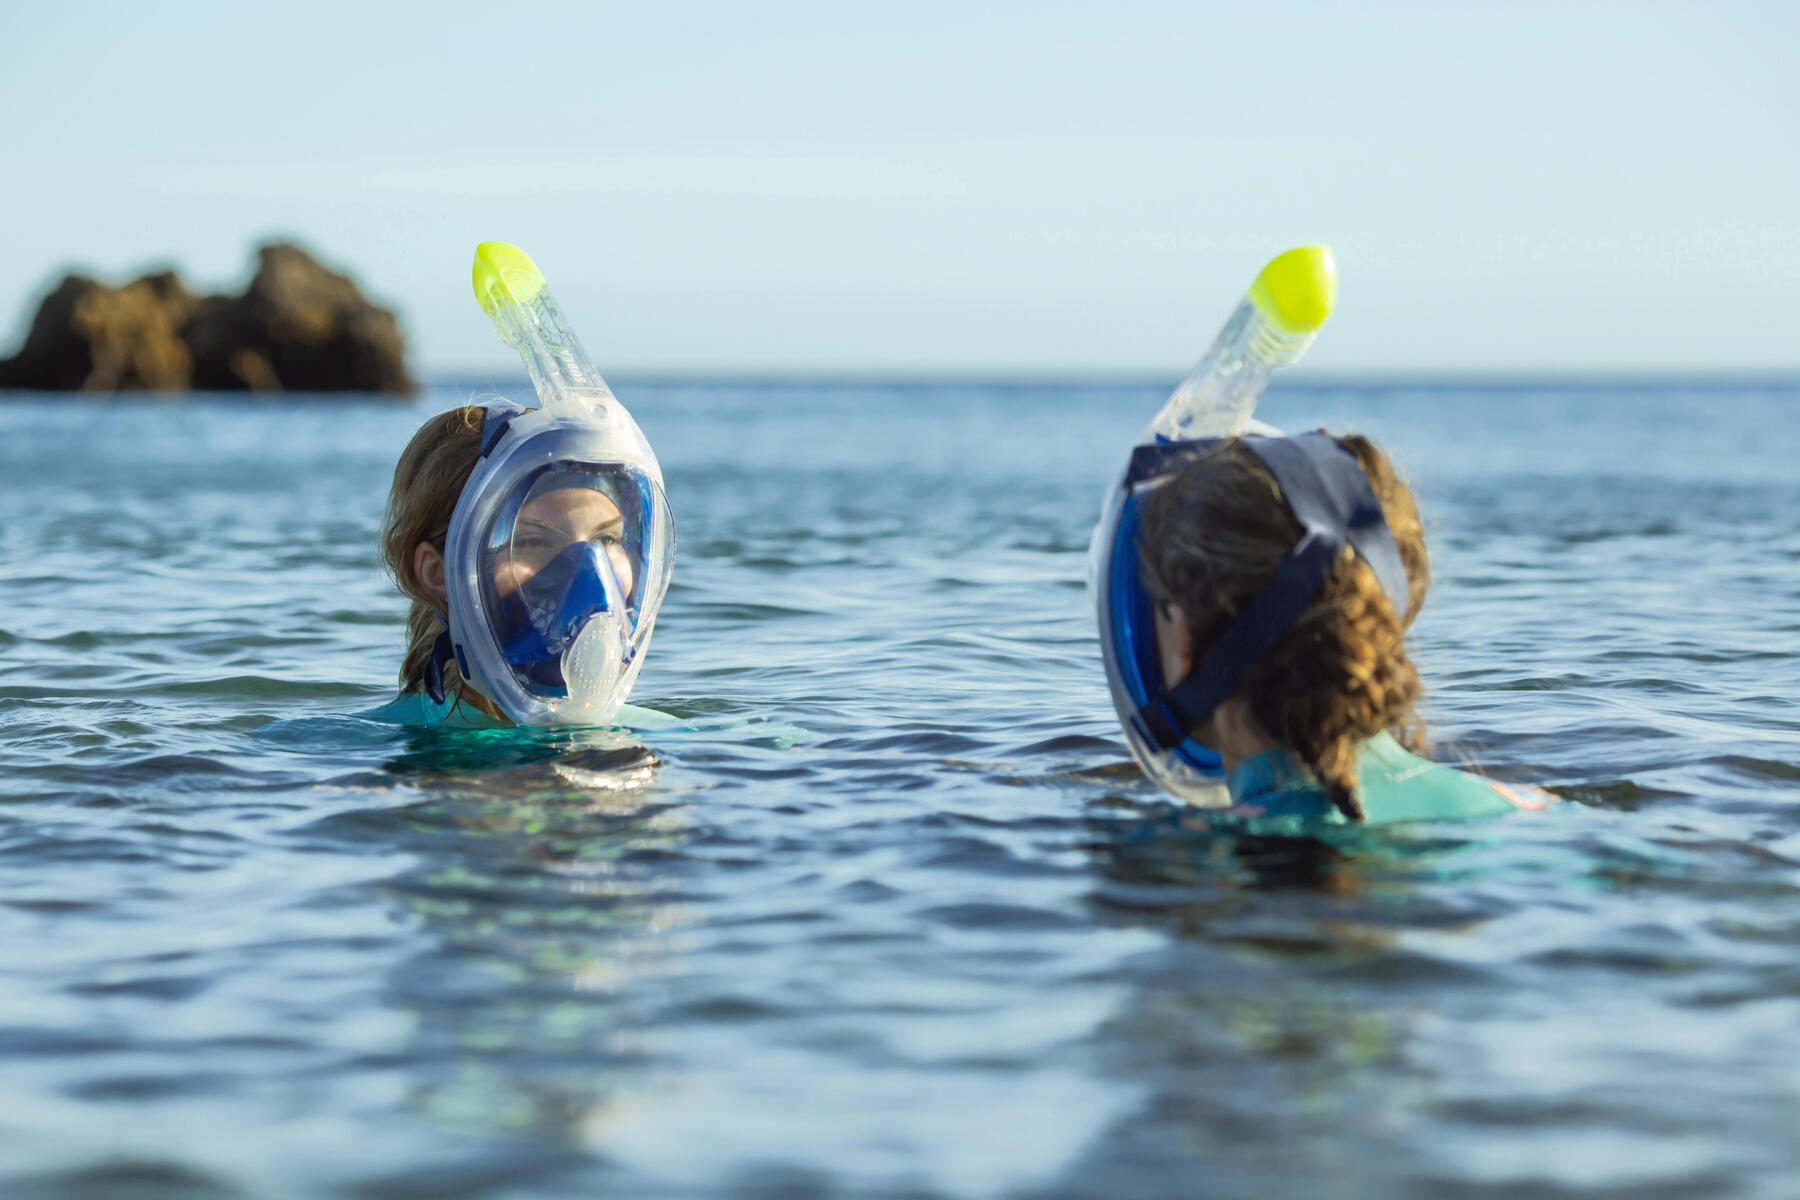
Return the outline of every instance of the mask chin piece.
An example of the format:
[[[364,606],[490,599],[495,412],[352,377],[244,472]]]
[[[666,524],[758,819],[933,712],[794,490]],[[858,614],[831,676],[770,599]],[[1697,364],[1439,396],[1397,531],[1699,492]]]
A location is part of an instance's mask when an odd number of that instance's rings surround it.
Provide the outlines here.
[[[616,612],[596,615],[587,622],[560,659],[560,674],[566,678],[565,688],[572,706],[588,723],[601,723],[613,718],[623,700],[618,687],[619,680],[631,670],[630,646],[624,632],[624,623]]]

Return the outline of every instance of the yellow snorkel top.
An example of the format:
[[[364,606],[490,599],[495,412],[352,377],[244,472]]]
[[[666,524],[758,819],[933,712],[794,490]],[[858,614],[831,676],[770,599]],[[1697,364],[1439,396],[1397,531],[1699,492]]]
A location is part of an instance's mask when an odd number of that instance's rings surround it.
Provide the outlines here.
[[[1247,298],[1266,319],[1287,333],[1314,334],[1326,321],[1334,307],[1337,287],[1335,263],[1330,247],[1322,245],[1310,245],[1288,250],[1271,260],[1258,275],[1247,293]]]
[[[1307,245],[1283,252],[1265,265],[1199,365],[1177,389],[1140,438],[1140,443],[1236,435],[1243,432],[1274,369],[1297,362],[1332,312],[1336,297],[1336,268],[1331,250],[1325,245]]]
[[[497,241],[479,243],[476,249],[472,274],[474,293],[479,304],[491,318],[506,300],[521,305],[530,304],[545,287],[543,276],[533,260],[521,249],[511,244]]]

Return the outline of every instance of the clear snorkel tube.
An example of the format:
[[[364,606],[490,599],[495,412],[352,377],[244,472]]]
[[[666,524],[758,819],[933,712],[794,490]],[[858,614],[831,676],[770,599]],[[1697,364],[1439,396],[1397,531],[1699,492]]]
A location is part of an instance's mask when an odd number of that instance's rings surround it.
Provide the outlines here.
[[[1274,370],[1298,361],[1332,311],[1336,290],[1335,264],[1330,249],[1321,245],[1297,248],[1279,255],[1264,267],[1197,367],[1184,379],[1138,440],[1138,444],[1235,435],[1243,432]]]
[[[1251,422],[1255,406],[1275,370],[1300,359],[1331,312],[1336,294],[1335,263],[1327,246],[1307,246],[1284,252],[1266,265],[1194,371],[1179,386],[1136,441],[1135,447],[1275,430]],[[1130,456],[1108,492],[1090,544],[1088,579],[1110,691],[1131,753],[1149,777],[1173,795],[1201,804],[1220,802],[1221,769],[1217,754],[1189,738],[1168,751],[1156,748],[1138,726],[1136,714],[1150,699],[1166,691],[1157,651],[1152,600],[1140,577],[1137,539],[1143,501],[1167,476],[1134,480]]]
[[[478,244],[473,269],[473,287],[477,299],[503,342],[520,353],[543,408],[582,407],[613,398],[611,391],[568,326],[534,261],[520,249],[508,243],[490,241]]]

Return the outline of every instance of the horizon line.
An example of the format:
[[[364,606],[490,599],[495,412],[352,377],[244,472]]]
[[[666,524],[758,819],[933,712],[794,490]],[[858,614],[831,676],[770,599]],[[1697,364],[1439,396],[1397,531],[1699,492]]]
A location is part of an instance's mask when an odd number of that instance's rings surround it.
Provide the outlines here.
[[[753,385],[826,386],[881,386],[966,385],[1002,387],[1175,386],[1186,374],[1129,369],[921,368],[645,368],[605,371],[606,377],[632,383],[707,386]],[[1317,389],[1348,387],[1631,386],[1672,389],[1693,386],[1779,387],[1800,386],[1800,367],[1738,369],[1716,368],[1647,369],[1642,368],[1502,369],[1405,369],[1283,373],[1277,382],[1285,385]],[[471,368],[425,370],[418,375],[423,387],[530,382],[524,371]]]

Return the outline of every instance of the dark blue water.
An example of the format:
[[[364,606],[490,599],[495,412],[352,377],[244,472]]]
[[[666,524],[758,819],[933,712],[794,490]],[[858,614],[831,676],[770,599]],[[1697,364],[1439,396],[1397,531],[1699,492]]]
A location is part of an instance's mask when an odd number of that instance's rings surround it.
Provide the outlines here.
[[[401,612],[373,548],[391,463],[419,420],[467,392],[440,388],[417,407],[14,400],[0,416],[0,1195],[14,1196],[1450,1196],[1790,1197],[1800,1168],[1800,703],[1800,388],[1287,388],[1262,413],[1285,427],[1361,428],[1388,444],[1421,490],[1439,580],[1416,628],[1439,755],[1575,798],[1565,812],[1392,832],[1345,845],[1222,842],[1172,824],[1116,739],[1083,588],[1085,544],[1102,488],[1162,389],[664,385],[619,388],[661,454],[681,532],[674,584],[635,700],[683,716],[687,732],[426,735],[354,717],[391,695]]]

